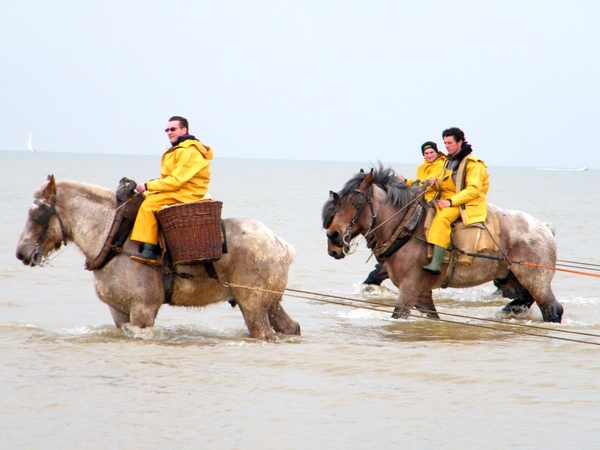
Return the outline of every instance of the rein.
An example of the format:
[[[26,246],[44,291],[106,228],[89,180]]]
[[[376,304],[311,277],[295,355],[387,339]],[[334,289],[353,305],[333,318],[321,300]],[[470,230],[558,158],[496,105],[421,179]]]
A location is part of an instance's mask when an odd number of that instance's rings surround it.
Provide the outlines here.
[[[419,201],[420,197],[424,195],[424,191],[417,195],[409,202],[385,220],[380,224],[374,227],[376,216],[371,204],[372,220],[371,225],[368,230],[364,233],[368,248],[372,249],[373,254],[378,258],[386,258],[390,256],[403,246],[412,236],[421,219],[424,209]],[[405,215],[392,234],[384,244],[378,245],[375,236],[374,232],[407,208],[409,208]],[[368,193],[371,194],[371,186]]]
[[[369,226],[369,230],[373,229],[373,226],[376,220],[376,215],[374,211],[371,192],[372,190],[371,186],[366,194],[358,189],[352,190],[353,193],[357,194],[352,203],[353,206],[357,211],[353,219],[350,221],[342,238],[343,245],[342,250],[345,255],[352,253],[350,250],[352,238],[351,229],[358,221],[366,205],[369,205],[371,213],[371,225]]]
[[[414,200],[402,209],[405,209],[410,205],[410,208],[405,215],[397,227],[395,231],[385,243],[380,245],[375,245],[377,241],[373,238],[371,242],[368,242],[368,246],[372,249],[374,255],[379,258],[387,258],[400,248],[412,237],[415,230],[422,217],[423,209],[419,202]]]

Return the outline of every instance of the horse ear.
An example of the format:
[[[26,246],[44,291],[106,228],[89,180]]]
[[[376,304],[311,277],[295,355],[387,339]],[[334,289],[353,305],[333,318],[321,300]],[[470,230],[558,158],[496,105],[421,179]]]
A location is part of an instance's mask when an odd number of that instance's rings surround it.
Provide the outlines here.
[[[373,180],[374,173],[374,169],[372,168],[370,172],[368,173],[360,184],[359,188],[363,190],[365,190],[372,184]]]
[[[364,169],[361,168],[359,172],[360,173],[364,173]]]
[[[47,180],[49,181],[48,182],[43,194],[45,198],[49,200],[56,196],[56,186],[55,179],[53,175],[48,175]]]
[[[330,199],[333,200],[334,204],[337,204],[339,200],[339,196],[338,193],[335,192],[330,190]]]

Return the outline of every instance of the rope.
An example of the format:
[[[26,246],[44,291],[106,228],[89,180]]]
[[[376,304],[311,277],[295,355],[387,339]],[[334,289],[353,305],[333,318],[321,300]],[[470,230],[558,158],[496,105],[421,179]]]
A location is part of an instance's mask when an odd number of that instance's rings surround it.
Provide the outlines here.
[[[600,278],[600,274],[596,274],[587,272],[559,268],[555,266],[549,266],[541,265],[533,263],[525,262],[513,262],[516,264],[522,265],[524,266],[533,267],[551,270],[564,272]]]
[[[519,330],[518,328],[583,336],[600,339],[600,335],[596,334],[576,331],[556,329],[550,329],[541,326],[513,323],[508,323],[498,320],[450,313],[439,311],[434,311],[438,314],[446,316],[491,323],[497,325],[501,325],[501,327],[457,321],[440,318],[432,318],[425,316],[420,318],[434,320],[440,322],[467,326],[495,331],[506,332],[519,335],[526,335],[570,342],[587,344],[600,346],[600,343],[593,342],[585,340],[543,334]],[[350,306],[345,301],[368,304],[368,306],[360,305],[352,305],[355,307],[361,309],[384,313],[389,313],[389,312],[373,306],[386,307],[391,307],[387,304],[340,296],[290,288],[284,290],[293,294],[285,294],[289,297],[305,299],[333,305],[344,306]],[[232,287],[253,290],[280,295],[284,295],[284,292],[275,291],[262,288],[248,286],[214,280],[225,287]],[[409,309],[425,314],[433,312],[414,307]],[[330,300],[322,298],[317,298],[314,296],[325,297],[336,300]]]

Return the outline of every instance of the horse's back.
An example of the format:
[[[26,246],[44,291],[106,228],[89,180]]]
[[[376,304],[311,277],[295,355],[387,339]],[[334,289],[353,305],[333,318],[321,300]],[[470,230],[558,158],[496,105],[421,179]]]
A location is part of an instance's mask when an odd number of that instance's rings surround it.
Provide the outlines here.
[[[275,234],[271,229],[261,222],[255,219],[234,217],[235,218],[227,218],[223,220],[225,227],[228,251],[237,252],[250,253],[257,259],[267,258],[286,259],[289,265],[295,259],[295,250],[293,246]]]
[[[499,210],[494,212],[498,216],[500,224],[501,242],[503,242],[506,250],[513,254],[518,253],[523,258],[529,257],[526,261],[530,259],[538,259],[541,261],[530,261],[532,262],[548,264],[554,264],[556,259],[556,242],[553,228],[527,213],[516,210]]]

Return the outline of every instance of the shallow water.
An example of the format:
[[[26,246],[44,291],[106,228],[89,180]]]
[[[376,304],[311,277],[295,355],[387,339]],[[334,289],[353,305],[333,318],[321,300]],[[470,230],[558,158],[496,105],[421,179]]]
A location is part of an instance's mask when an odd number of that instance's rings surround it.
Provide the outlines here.
[[[108,309],[95,296],[91,274],[83,269],[83,256],[71,245],[44,268],[25,268],[13,255],[34,190],[53,172],[58,179],[74,179],[114,188],[123,175],[140,181],[158,176],[158,156],[86,155],[2,152],[2,161],[7,166],[0,231],[1,242],[0,347],[4,361],[0,382],[0,441],[9,448],[163,449],[168,448],[474,448],[595,448],[600,435],[597,345],[554,339],[593,340],[587,336],[560,333],[565,330],[600,335],[598,278],[558,272],[552,285],[565,310],[563,324],[544,324],[536,306],[527,317],[509,319],[485,329],[471,317],[494,319],[506,301],[497,297],[491,284],[472,289],[435,291],[434,296],[438,310],[470,318],[445,316],[443,322],[414,317],[399,322],[391,319],[388,311],[365,309],[365,302],[392,304],[394,287],[386,282],[384,289],[366,293],[359,284],[374,266],[364,245],[342,262],[328,257],[319,213],[330,189],[338,190],[361,165],[346,163],[234,160],[215,160],[211,196],[224,202],[223,216],[245,216],[260,219],[296,248],[297,256],[290,275],[289,288],[317,293],[284,296],[284,308],[302,325],[302,337],[281,337],[275,345],[250,340],[239,310],[223,303],[199,311],[163,307],[153,330],[115,330]],[[597,171],[569,172],[492,167],[490,201],[504,208],[521,209],[556,227],[560,259],[600,264],[593,250],[599,234],[580,192],[600,179]],[[320,301],[327,294],[347,298],[342,305]],[[399,173],[413,174],[415,166],[394,164]],[[542,329],[516,328],[512,324],[534,325]],[[534,330],[535,336],[513,333]]]

